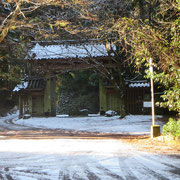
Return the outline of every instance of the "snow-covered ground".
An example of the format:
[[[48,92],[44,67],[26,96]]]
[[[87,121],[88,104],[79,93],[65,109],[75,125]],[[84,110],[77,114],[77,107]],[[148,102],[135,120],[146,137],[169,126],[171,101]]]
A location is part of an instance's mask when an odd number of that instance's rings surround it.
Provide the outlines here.
[[[8,115],[4,117],[0,117],[0,131],[7,130],[20,130],[29,129],[26,127],[24,127],[17,125],[11,123],[11,120],[17,120],[18,118],[18,112],[12,114],[8,114]]]
[[[140,134],[149,134],[150,132],[150,128],[152,123],[151,116],[147,115],[129,115],[122,119],[119,119],[119,116],[108,117],[96,115],[90,115],[87,117],[75,117],[61,116],[45,118],[35,118],[15,120],[13,122],[16,124],[28,126],[33,127],[37,127],[45,129],[60,129],[67,130],[84,131],[93,132],[112,133],[119,133]],[[157,125],[158,124],[162,127],[163,123],[161,121],[157,121]],[[162,116],[156,116],[156,118],[160,118]]]
[[[3,180],[66,180],[112,180],[116,179],[125,180],[129,179],[130,180],[180,180],[180,162],[178,158],[173,156],[156,155],[143,152],[139,152],[135,150],[130,146],[124,143],[120,140],[103,140],[57,139],[52,140],[0,140],[0,179]]]
[[[180,156],[153,154],[146,152],[140,152],[136,150],[128,144],[119,139],[43,139],[33,140],[13,139],[5,140],[0,138],[0,180],[113,180],[117,179],[118,180],[161,180],[180,180]],[[109,132],[118,133],[122,132],[127,133],[149,133],[151,124],[151,116],[128,116],[123,119],[119,119],[118,116],[110,117],[97,116],[81,117],[72,118],[59,116],[54,118],[32,118],[24,120],[22,119],[18,120],[16,115],[0,118],[0,126],[11,129],[24,131],[30,127],[40,127],[44,129],[60,129],[88,131],[95,132]],[[16,124],[10,124],[12,119]],[[161,126],[162,122],[157,121]]]

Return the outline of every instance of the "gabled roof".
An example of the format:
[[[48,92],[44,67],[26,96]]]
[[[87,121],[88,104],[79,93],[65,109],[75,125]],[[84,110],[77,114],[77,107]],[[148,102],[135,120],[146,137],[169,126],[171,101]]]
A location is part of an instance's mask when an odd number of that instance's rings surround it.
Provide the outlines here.
[[[103,57],[107,57],[108,55],[107,48],[106,50],[106,45],[102,43],[93,43],[89,42],[85,43],[86,42],[80,43],[62,43],[51,45],[40,45],[42,44],[37,42],[33,48],[29,51],[27,57],[24,59],[29,60],[40,60],[59,59],[70,59],[74,58],[78,59],[92,57],[90,58]],[[113,48],[115,49],[115,45]]]

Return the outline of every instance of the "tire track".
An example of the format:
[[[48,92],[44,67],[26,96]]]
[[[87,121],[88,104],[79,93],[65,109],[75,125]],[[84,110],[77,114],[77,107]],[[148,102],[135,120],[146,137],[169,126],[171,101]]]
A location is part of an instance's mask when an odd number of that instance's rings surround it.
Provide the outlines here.
[[[4,177],[0,172],[0,179],[4,179]]]
[[[122,180],[124,179],[120,176],[114,173],[108,169],[102,166],[98,166],[97,168],[103,171],[103,173],[114,179]]]
[[[169,180],[168,175],[167,171],[166,173],[166,168],[160,169],[157,168],[156,170],[151,168],[154,168],[154,165],[157,166],[157,162],[149,159],[145,160],[147,159],[143,157],[135,157],[135,156],[130,159],[130,162],[132,163],[125,162],[131,166],[127,167],[139,177],[143,175],[143,178],[155,180]],[[160,162],[159,167],[162,167],[161,163]],[[173,179],[175,180],[176,179],[173,175]],[[143,159],[143,161],[140,160]],[[166,176],[167,173],[167,178]],[[149,160],[149,164],[148,162]],[[128,159],[127,160],[128,162]]]
[[[89,180],[101,180],[96,174],[88,169],[87,169],[84,171],[87,176]]]
[[[59,180],[71,180],[69,173],[68,174],[65,170],[65,172],[61,171],[59,173]]]
[[[120,157],[119,160],[119,165],[120,169],[122,172],[122,173],[125,177],[125,179],[130,180],[138,180],[138,179],[131,170],[128,165],[127,163],[126,165],[126,159],[128,159],[128,157]]]

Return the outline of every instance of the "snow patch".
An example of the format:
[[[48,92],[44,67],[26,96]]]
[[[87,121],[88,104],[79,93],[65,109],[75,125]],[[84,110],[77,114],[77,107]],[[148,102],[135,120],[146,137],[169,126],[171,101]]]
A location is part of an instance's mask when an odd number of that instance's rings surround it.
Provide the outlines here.
[[[38,43],[37,43],[34,48],[31,49],[26,59],[30,59],[29,58],[37,60],[46,59],[57,59],[76,58],[95,57],[101,57],[108,56],[108,53],[106,48],[104,44],[78,44],[72,45],[74,44],[68,45],[64,44],[56,45],[52,45],[42,46]],[[115,46],[112,47],[115,48]]]
[[[85,131],[92,132],[113,133],[119,133],[140,134],[150,134],[150,128],[152,124],[151,116],[149,115],[129,115],[122,119],[119,119],[119,116],[107,117],[96,115],[91,115],[93,116],[81,117],[69,117],[67,116],[63,117],[63,116],[44,118],[36,117],[32,117],[27,120],[19,119],[21,120],[15,120],[14,123],[27,126],[34,127],[39,127],[45,129],[61,129],[66,130]],[[163,122],[159,121],[155,122],[162,127],[163,126]],[[156,118],[159,118],[163,116],[161,116],[156,116]]]
[[[130,82],[129,87],[150,87],[150,83],[131,83]]]
[[[13,90],[13,92],[17,92],[21,90],[22,89],[26,89],[28,85],[28,82],[24,81],[22,81],[20,85],[19,83]]]
[[[112,110],[109,110],[105,112],[105,114],[107,117],[111,117],[117,115],[117,112],[116,112]]]

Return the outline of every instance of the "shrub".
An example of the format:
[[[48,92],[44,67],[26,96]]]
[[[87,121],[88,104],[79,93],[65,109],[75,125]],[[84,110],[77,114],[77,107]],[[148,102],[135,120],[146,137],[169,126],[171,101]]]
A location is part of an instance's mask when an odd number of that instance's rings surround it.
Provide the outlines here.
[[[168,122],[168,123],[163,126],[163,135],[171,135],[175,137],[176,137],[180,136],[180,119],[178,120],[176,120],[172,118],[170,118]]]

